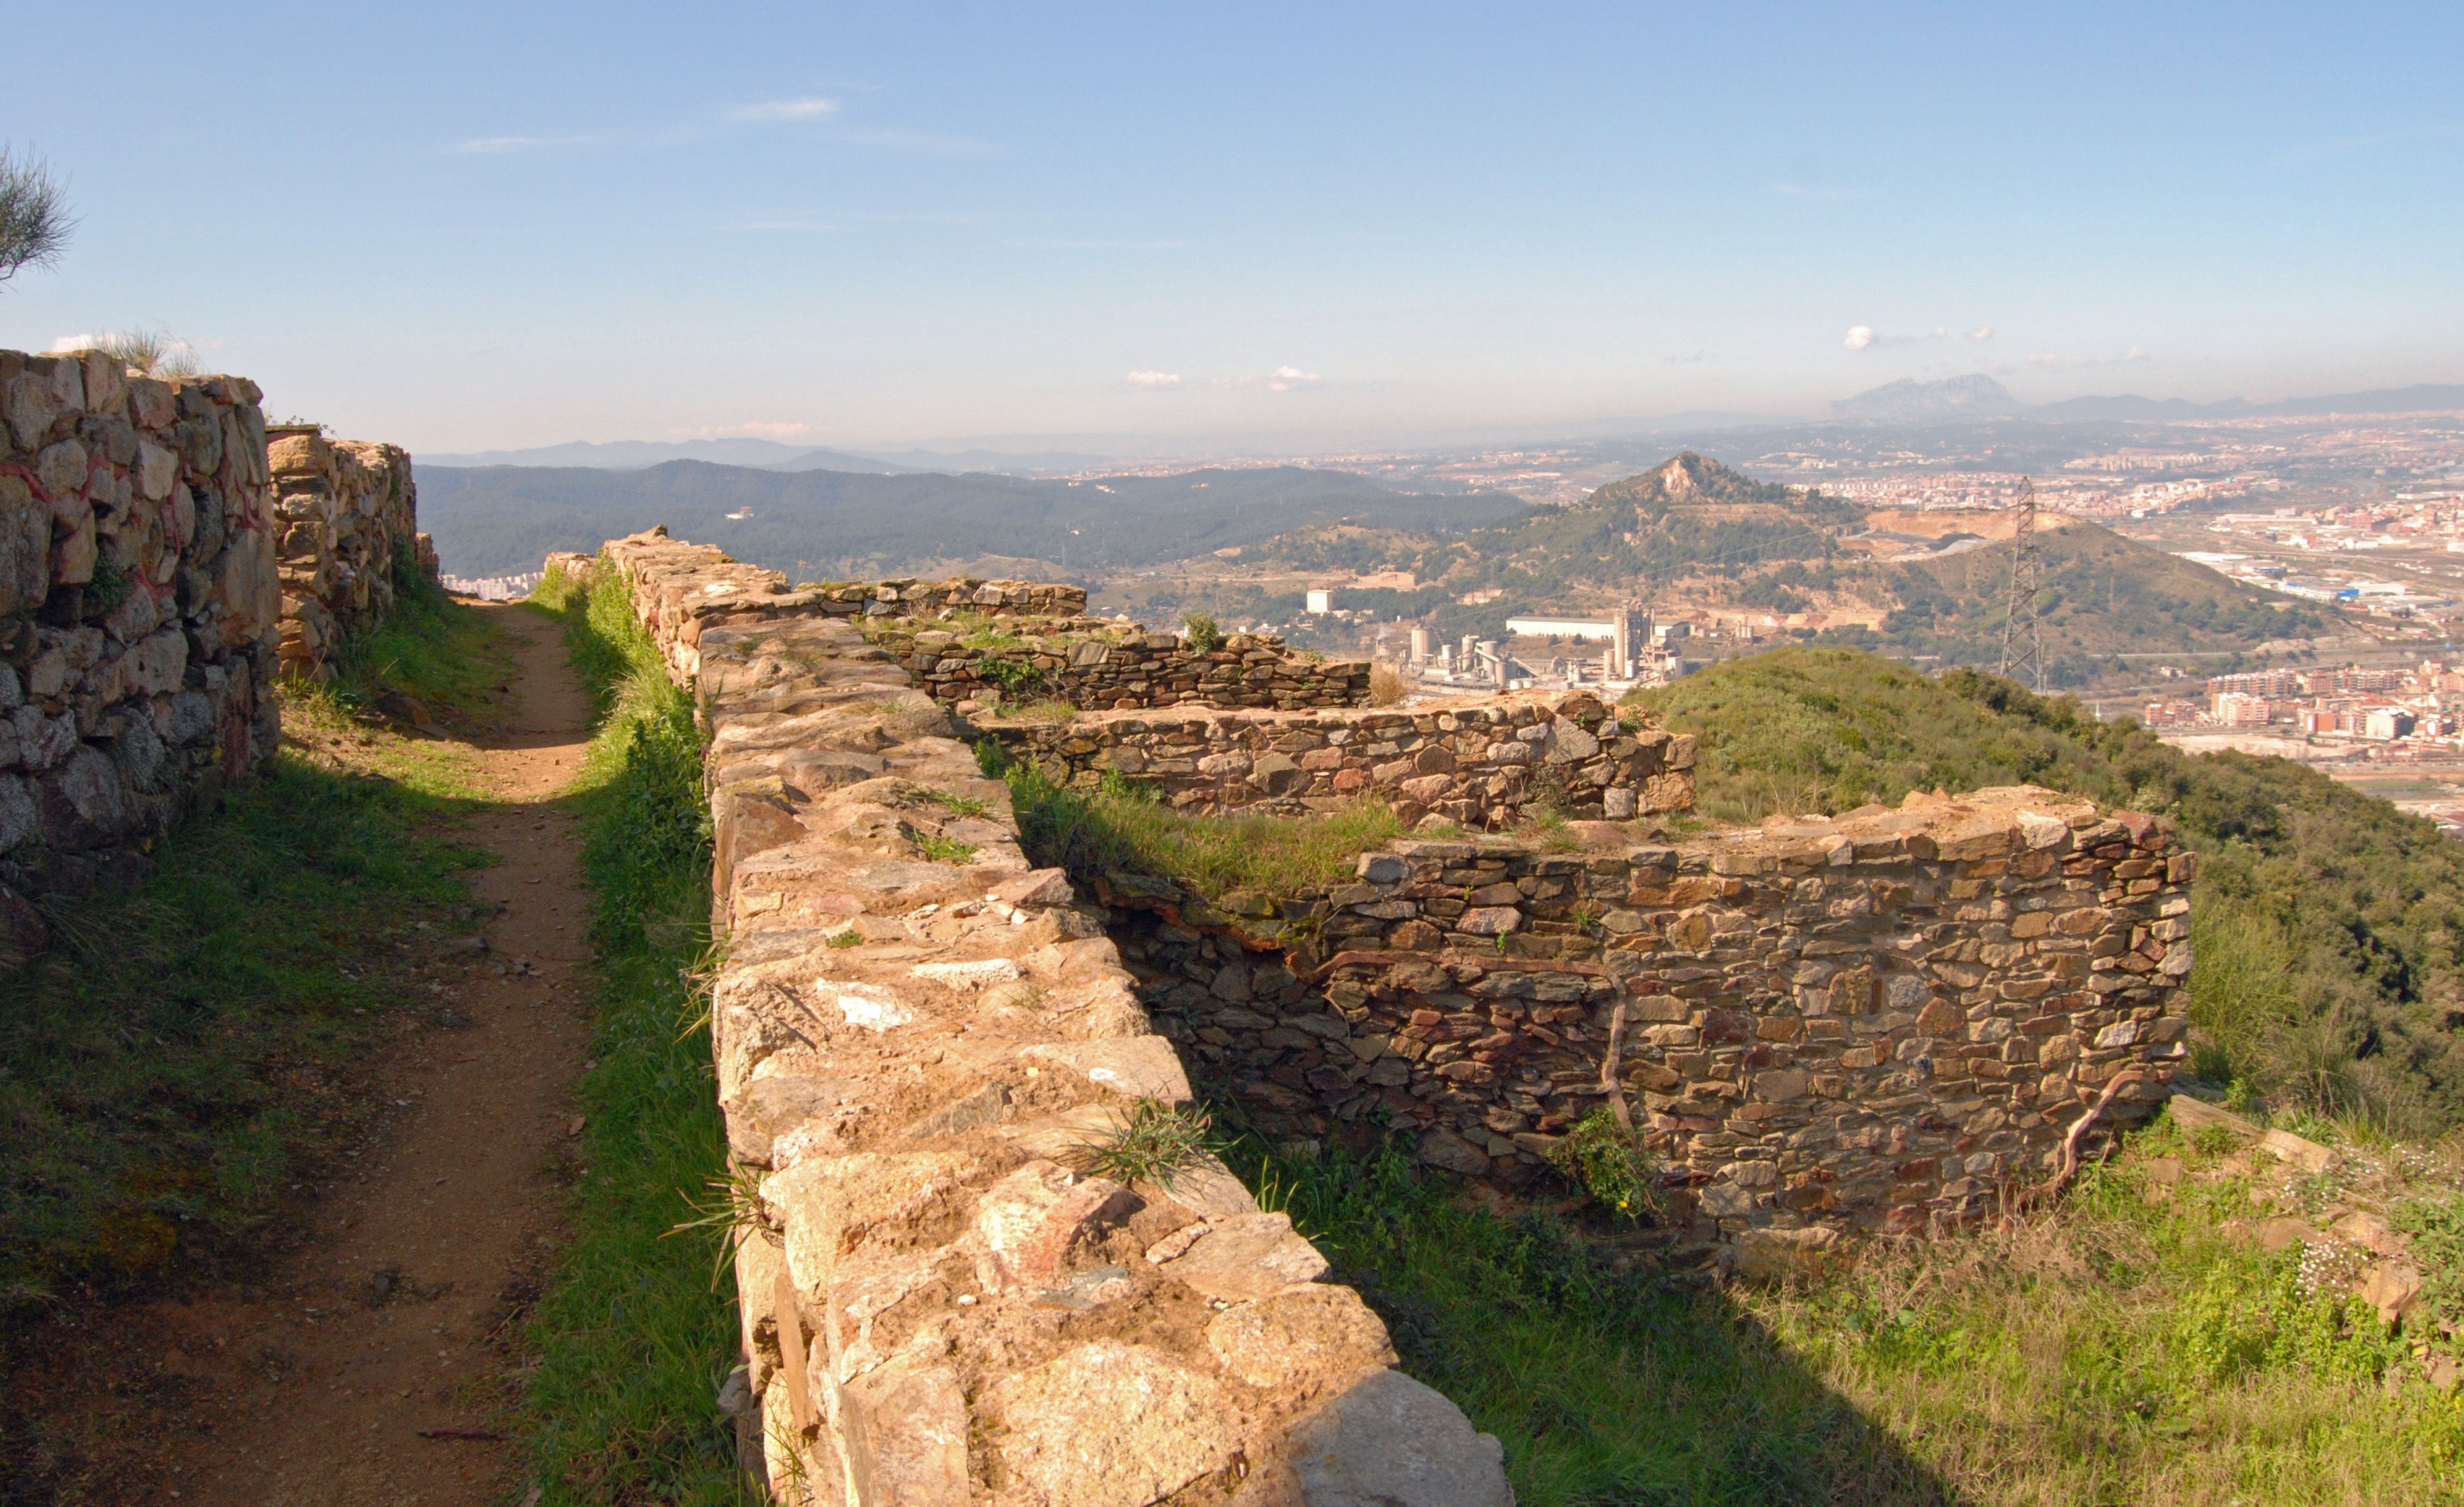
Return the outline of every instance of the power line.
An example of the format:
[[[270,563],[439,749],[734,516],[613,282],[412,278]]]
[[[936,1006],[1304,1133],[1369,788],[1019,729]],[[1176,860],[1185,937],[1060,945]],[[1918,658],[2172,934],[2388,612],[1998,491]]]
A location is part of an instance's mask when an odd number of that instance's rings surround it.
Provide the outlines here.
[[[2035,534],[2036,504],[2032,479],[2023,477],[2007,600],[2000,675],[2022,681],[2040,694],[2045,688],[2045,673],[2038,613],[2041,563]]]

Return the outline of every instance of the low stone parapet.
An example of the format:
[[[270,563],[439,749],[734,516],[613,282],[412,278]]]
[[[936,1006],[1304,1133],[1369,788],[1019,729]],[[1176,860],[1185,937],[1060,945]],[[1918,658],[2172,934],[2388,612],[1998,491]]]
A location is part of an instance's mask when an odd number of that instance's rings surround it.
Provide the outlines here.
[[[1844,1232],[1910,1230],[1972,1218],[2053,1177],[2082,1116],[2144,1114],[2188,1051],[2189,885],[2196,866],[2164,822],[2023,786],[1657,845],[1551,853],[1509,841],[1402,841],[1360,858],[1354,881],[1289,895],[1236,894],[1206,902],[1151,875],[1106,876],[1101,887],[1117,913],[1150,918],[1114,930],[1163,1032],[1180,1043],[1204,1081],[1242,1100],[1270,1134],[1366,1138],[1378,1124],[1406,1127],[1428,1163],[1516,1190],[1542,1179],[1567,1128],[1601,1105],[1619,1106],[1662,1163],[1675,1222],[1749,1248],[1815,1251]]]
[[[143,866],[143,851],[193,800],[269,759],[278,741],[278,712],[271,691],[279,598],[259,389],[245,379],[218,376],[160,380],[136,375],[100,351],[45,357],[0,351],[0,935],[38,942],[41,928],[12,891],[132,881]]]
[[[984,777],[950,712],[862,632],[848,602],[653,533],[609,543],[603,557],[628,583],[638,618],[697,698],[715,835],[715,919],[729,944],[713,994],[713,1035],[732,1155],[759,1190],[735,1258],[751,1420],[775,1500],[832,1504],[1005,1502],[1026,1507],[1141,1507],[1155,1502],[1510,1504],[1496,1440],[1475,1432],[1451,1402],[1399,1373],[1383,1325],[1351,1290],[1328,1282],[1325,1257],[1208,1156],[1147,1175],[1097,1157],[1134,1117],[1173,1113],[1191,1098],[1178,1054],[1153,1027],[1096,910],[1057,869],[1035,869],[1021,850],[1004,783]]]
[[[1692,807],[1694,738],[1651,727],[1639,712],[1619,713],[1588,692],[1526,692],[1406,709],[1331,710],[1279,713],[1188,711],[1090,715],[1057,724],[974,719],[978,732],[1063,787],[1092,788],[1110,775],[1158,790],[1177,808],[1208,814],[1245,809],[1302,816],[1373,795],[1393,804],[1409,824],[1430,817],[1474,830],[1510,827],[1529,813],[1545,809],[1576,819],[1626,820]]]

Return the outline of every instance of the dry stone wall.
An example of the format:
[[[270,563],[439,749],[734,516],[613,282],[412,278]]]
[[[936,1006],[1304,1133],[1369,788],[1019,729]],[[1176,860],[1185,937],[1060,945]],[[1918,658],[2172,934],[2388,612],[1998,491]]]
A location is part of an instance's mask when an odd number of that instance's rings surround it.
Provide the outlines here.
[[[778,1501],[1138,1507],[1156,1502],[1509,1504],[1498,1448],[1444,1398],[1399,1373],[1383,1325],[1351,1290],[1327,1282],[1324,1256],[1215,1163],[1186,1168],[1168,1186],[1095,1175],[1085,1158],[1140,1106],[1183,1104],[1191,1094],[1173,1043],[1155,1033],[1104,925],[1058,869],[1034,869],[1020,849],[1005,785],[983,776],[949,713],[888,650],[867,641],[848,602],[656,533],[609,543],[604,567],[623,573],[639,619],[700,708],[715,836],[714,917],[730,943],[712,1005],[719,1087],[734,1158],[759,1180],[759,1221],[741,1233],[735,1266],[747,1367],[731,1388]]]
[[[134,879],[145,849],[192,800],[270,758],[278,739],[278,713],[270,690],[280,601],[259,389],[244,379],[223,376],[158,380],[136,375],[99,351],[42,357],[0,350],[0,935],[21,947],[41,939],[24,893],[34,888],[78,889]]]
[[[1471,829],[1510,828],[1535,806],[1580,819],[1625,820],[1687,809],[1693,804],[1694,739],[1625,719],[1588,692],[1514,694],[1412,709],[1262,712],[1123,713],[1084,716],[1060,724],[979,722],[979,731],[1059,785],[1084,789],[1113,775],[1156,789],[1177,809],[1210,814],[1241,809],[1289,815],[1322,812],[1372,794],[1389,801],[1408,824],[1429,819]]]
[[[1817,1257],[1845,1233],[1917,1230],[1971,1219],[2053,1177],[2081,1119],[2101,1110],[2085,1135],[2162,1103],[2172,1067],[2186,1056],[2189,889],[2195,863],[2163,822],[2022,787],[1652,846],[1551,853],[1507,841],[1403,841],[1360,858],[1356,881],[1295,895],[1232,894],[1210,905],[1152,875],[1101,875],[1099,893],[1126,918],[1114,933],[1155,1013],[1209,1087],[1238,1098],[1272,1134],[1365,1140],[1400,1126],[1430,1164],[1516,1190],[1540,1184],[1568,1127],[1604,1104],[1631,1119],[1663,1165],[1672,1218],[1701,1254],[1770,1266]]]
[[[397,446],[371,442],[327,440],[316,426],[280,426],[272,431],[268,454],[282,599],[278,657],[283,672],[316,679],[330,674],[329,658],[355,630],[386,618],[393,610],[396,570],[405,565],[432,578],[438,565],[432,540],[417,530],[415,489],[409,455]]]
[[[1197,648],[1178,635],[1150,632],[1117,621],[1084,618],[1019,625],[1016,631],[986,633],[917,626],[915,618],[873,628],[871,640],[891,650],[935,698],[971,712],[999,704],[1058,702],[1082,710],[1181,707],[1295,709],[1358,707],[1369,702],[1371,665],[1364,661],[1329,662],[1291,652],[1278,637],[1236,633],[1212,649]]]

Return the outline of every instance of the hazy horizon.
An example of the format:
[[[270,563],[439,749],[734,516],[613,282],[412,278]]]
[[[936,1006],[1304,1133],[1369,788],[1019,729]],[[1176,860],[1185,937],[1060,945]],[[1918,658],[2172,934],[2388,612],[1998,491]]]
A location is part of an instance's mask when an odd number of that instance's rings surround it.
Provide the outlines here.
[[[132,325],[170,330],[209,365],[258,379],[270,410],[437,452],[740,436],[847,450],[1130,447],[1152,452],[1322,451],[1578,432],[1705,410],[1802,419],[1889,380],[1990,373],[2028,404],[2106,394],[2258,401],[2464,380],[2464,201],[2446,96],[2464,14],[2394,5],[2319,14],[2203,7],[2009,15],[1909,10],[1741,13],[1263,8],[1225,17],[1090,7],[1033,15],[968,4],[891,11],[747,7],[680,29],[672,11],[457,7],[314,15],[250,4],[214,11],[30,11],[18,31],[29,57],[176,56],[103,104],[85,68],[24,70],[0,111],[0,135],[64,175],[80,223],[64,265],[0,284],[0,344],[28,348]]]

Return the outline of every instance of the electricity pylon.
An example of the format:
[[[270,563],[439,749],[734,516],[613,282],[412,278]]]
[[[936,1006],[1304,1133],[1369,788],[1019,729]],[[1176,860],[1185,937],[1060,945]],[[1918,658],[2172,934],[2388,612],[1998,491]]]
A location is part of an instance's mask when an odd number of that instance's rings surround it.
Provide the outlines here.
[[[2000,675],[2021,681],[2038,693],[2043,691],[2045,671],[2037,610],[2041,564],[2035,535],[2036,505],[2032,480],[2023,476],[2008,594]]]

